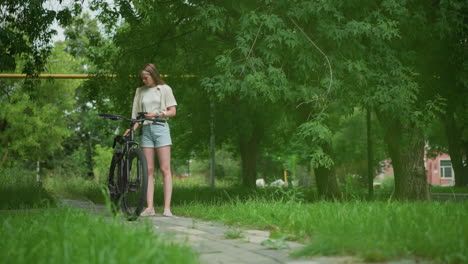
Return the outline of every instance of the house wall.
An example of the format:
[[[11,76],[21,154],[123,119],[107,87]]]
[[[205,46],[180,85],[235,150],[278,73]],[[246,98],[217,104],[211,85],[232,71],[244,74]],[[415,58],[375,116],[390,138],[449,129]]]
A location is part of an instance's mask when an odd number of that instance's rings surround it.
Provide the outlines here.
[[[434,158],[425,158],[424,163],[426,170],[426,174],[428,183],[432,185],[441,185],[445,186],[450,185],[454,185],[455,181],[455,175],[452,167],[452,179],[448,179],[442,178],[440,168],[440,160],[450,160],[450,156],[447,154],[441,154]],[[385,160],[381,163],[382,165],[382,169],[381,173],[376,177],[383,178],[388,175],[394,175],[393,168],[389,159]]]
[[[452,185],[454,184],[455,176],[453,169],[452,170],[452,179],[446,179],[442,178],[440,168],[440,161],[443,160],[450,160],[450,156],[447,154],[441,154],[437,156],[438,157],[427,159],[425,160],[426,176],[427,174],[428,183],[434,185]]]

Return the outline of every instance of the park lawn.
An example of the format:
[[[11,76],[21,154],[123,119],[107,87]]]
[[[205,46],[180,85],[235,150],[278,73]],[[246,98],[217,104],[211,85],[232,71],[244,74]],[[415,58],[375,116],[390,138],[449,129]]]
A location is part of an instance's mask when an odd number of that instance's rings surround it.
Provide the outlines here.
[[[17,211],[12,213],[0,212],[0,233],[3,237],[0,241],[0,259],[5,263],[27,264],[32,263],[38,264],[45,263],[49,264],[62,263],[178,263],[198,263],[197,256],[188,246],[171,243],[165,241],[155,233],[149,221],[129,222],[92,215],[86,211],[64,207],[30,211]]]
[[[431,192],[434,193],[439,193],[458,194],[468,194],[468,189],[467,187],[463,187],[445,186],[431,186]]]
[[[100,204],[104,204],[106,200],[104,188],[106,188],[105,184],[100,184],[93,180],[85,179],[82,177],[73,176],[68,178],[60,177],[53,178],[49,177],[43,179],[44,184],[44,188],[56,198],[59,199],[87,200]]]
[[[44,188],[42,184],[36,182],[35,175],[30,172],[19,172],[13,169],[5,170],[3,168],[0,172],[0,210],[22,209],[37,208],[52,207],[56,206],[56,201],[52,195]]]
[[[255,199],[246,201],[232,201],[228,203],[209,204],[193,202],[174,207],[174,212],[179,215],[196,217],[207,220],[220,221],[230,225],[245,226],[272,230],[272,237],[282,239],[300,240],[306,243],[306,247],[293,255],[298,256],[331,255],[357,255],[368,261],[379,261],[402,258],[423,258],[446,263],[468,263],[468,225],[468,202],[398,202],[394,201],[382,202],[326,202],[304,203]]]
[[[295,189],[270,188],[253,190],[234,186],[225,186],[211,190],[208,186],[176,184],[173,193],[173,209],[176,214],[223,222],[235,226],[244,226],[272,230],[272,238],[298,240],[307,243],[306,247],[294,255],[299,256],[326,255],[358,255],[369,261],[376,261],[412,257],[430,259],[440,262],[451,263],[468,263],[468,227],[464,225],[468,220],[468,202],[399,202],[390,200],[367,202],[357,199],[353,201],[341,202],[326,202],[318,200],[314,192]],[[46,189],[59,197],[82,197],[97,203],[103,203],[104,198],[101,186],[90,180],[73,179],[45,182]],[[155,204],[159,207],[162,203],[162,186],[157,183],[155,193]]]

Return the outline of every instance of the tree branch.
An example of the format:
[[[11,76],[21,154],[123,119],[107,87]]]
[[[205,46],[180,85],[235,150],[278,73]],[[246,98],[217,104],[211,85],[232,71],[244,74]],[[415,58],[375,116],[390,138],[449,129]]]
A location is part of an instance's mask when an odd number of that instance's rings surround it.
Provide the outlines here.
[[[333,80],[333,74],[332,67],[330,61],[328,57],[315,43],[303,30],[301,27],[299,27],[297,23],[290,17],[290,19],[292,22],[301,32],[313,45],[325,58],[329,67],[330,75],[330,80],[329,85],[327,91],[327,96],[330,92]],[[296,109],[302,105],[303,104],[309,103],[317,100],[318,99],[314,99],[304,102],[300,103],[296,108]]]

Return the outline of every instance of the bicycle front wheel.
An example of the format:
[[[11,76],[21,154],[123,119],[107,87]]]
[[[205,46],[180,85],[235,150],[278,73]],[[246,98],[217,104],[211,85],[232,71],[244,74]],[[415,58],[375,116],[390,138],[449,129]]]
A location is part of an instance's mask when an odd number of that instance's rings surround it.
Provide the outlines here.
[[[129,173],[124,177],[125,181],[122,200],[122,207],[127,216],[129,220],[135,220],[139,216],[143,209],[145,202],[147,193],[148,183],[148,177],[147,162],[143,152],[141,149],[133,148],[129,150],[128,164],[127,162],[128,167],[124,171]]]
[[[118,211],[120,200],[122,188],[121,189],[122,184],[120,179],[121,175],[121,162],[122,162],[120,150],[115,150],[114,154],[112,159],[108,177],[107,185],[109,192],[112,212],[115,213]]]

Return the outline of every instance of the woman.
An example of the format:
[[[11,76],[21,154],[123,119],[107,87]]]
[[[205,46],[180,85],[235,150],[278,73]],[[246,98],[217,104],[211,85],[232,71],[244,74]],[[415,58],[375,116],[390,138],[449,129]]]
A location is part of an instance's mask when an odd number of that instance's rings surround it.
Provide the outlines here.
[[[170,207],[172,192],[172,177],[170,161],[171,155],[171,147],[172,143],[170,135],[170,131],[167,119],[176,115],[176,102],[172,90],[161,78],[154,64],[146,64],[140,72],[141,79],[144,86],[137,88],[133,103],[132,114],[132,118],[136,118],[138,112],[148,112],[145,117],[152,118],[157,117],[161,119],[166,119],[165,123],[154,124],[148,120],[143,123],[143,133],[141,142],[141,146],[145,155],[148,166],[148,178],[147,207],[141,214],[141,216],[150,216],[155,215],[153,200],[154,194],[154,157],[156,152],[163,177],[164,203],[164,207],[163,216],[173,216]],[[136,130],[140,124],[136,122],[134,129]],[[124,135],[128,134],[130,130],[127,130]]]

